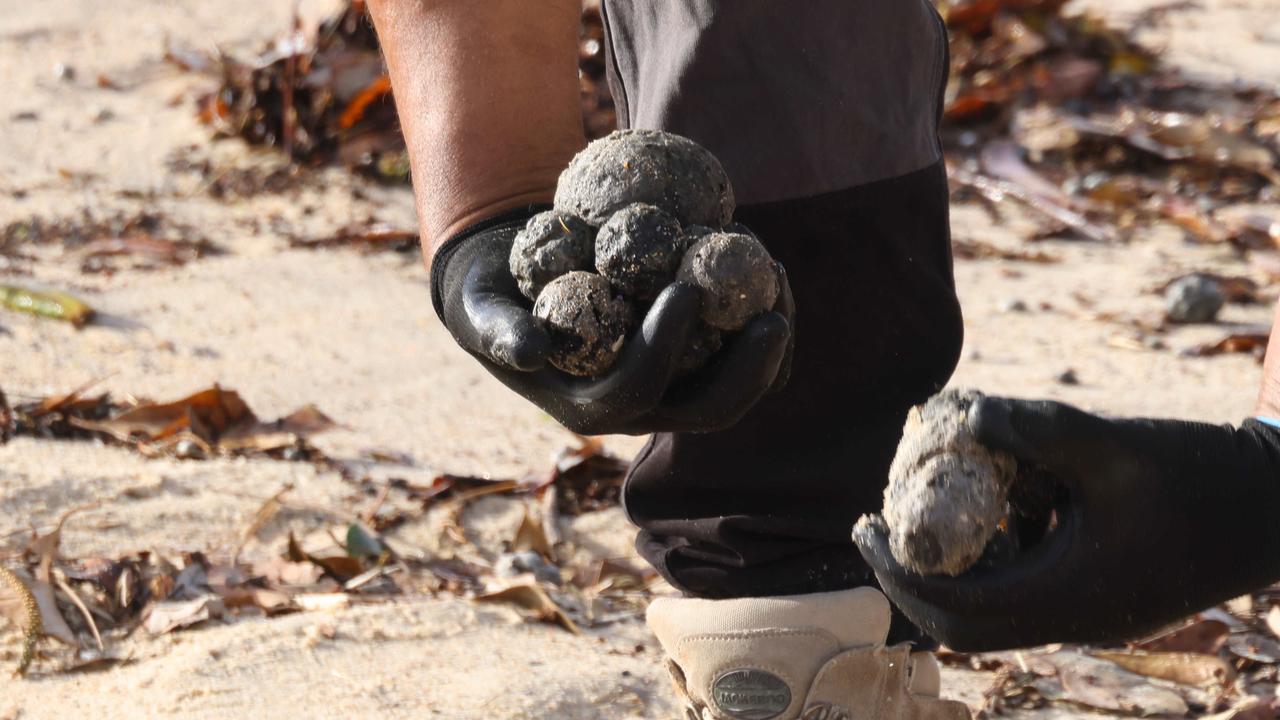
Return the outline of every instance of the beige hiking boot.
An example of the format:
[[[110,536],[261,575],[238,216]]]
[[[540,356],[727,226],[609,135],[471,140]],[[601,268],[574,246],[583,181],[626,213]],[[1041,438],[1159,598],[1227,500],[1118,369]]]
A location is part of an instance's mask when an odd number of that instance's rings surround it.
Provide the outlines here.
[[[686,720],[966,720],[971,716],[964,704],[938,699],[941,671],[932,653],[912,653],[908,646],[885,647],[890,621],[890,603],[873,587],[850,590],[797,596],[722,600],[658,599],[649,608],[647,621],[669,656],[667,665],[686,709]]]

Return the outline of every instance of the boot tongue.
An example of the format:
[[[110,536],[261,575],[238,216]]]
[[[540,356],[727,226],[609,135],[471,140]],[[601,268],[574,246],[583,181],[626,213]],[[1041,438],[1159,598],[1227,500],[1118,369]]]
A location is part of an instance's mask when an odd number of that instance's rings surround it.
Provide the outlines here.
[[[887,600],[874,588],[861,588],[839,592],[771,598],[748,598],[728,600],[659,599],[650,606],[647,621],[676,666],[676,682],[690,699],[715,711],[714,717],[741,720],[791,720],[797,717],[811,682],[826,662],[846,649],[883,645],[889,628],[890,612]]]

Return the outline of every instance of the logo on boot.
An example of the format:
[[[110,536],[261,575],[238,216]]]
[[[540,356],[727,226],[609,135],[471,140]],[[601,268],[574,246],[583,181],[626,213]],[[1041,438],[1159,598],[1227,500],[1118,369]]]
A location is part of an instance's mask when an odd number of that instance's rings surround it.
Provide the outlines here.
[[[784,712],[791,703],[791,690],[783,680],[772,674],[758,669],[735,669],[721,674],[712,685],[712,699],[723,714],[742,720],[768,720]]]

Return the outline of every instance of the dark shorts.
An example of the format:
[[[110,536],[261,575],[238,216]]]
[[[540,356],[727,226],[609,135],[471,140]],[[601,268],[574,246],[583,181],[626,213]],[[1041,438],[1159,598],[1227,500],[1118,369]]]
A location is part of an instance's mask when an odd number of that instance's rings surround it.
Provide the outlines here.
[[[783,390],[766,397],[735,428],[712,434],[656,434],[633,464],[624,495],[628,514],[640,529],[638,548],[673,584],[692,595],[710,597],[791,594],[844,588],[873,582],[849,536],[859,515],[877,510],[906,410],[943,387],[955,367],[962,341],[962,324],[952,276],[946,179],[936,132],[948,68],[945,30],[928,0],[606,0],[611,79],[622,126],[664,129],[691,137],[714,151],[729,172],[740,204],[736,218],[754,230],[787,269],[796,299],[796,345],[790,382]]]

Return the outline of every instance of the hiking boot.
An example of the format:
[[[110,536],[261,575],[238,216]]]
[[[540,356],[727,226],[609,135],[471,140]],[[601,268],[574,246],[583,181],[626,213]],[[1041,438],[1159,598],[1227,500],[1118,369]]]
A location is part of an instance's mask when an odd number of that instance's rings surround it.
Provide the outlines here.
[[[885,647],[890,623],[890,604],[877,589],[864,588],[796,596],[720,600],[686,599],[657,599],[651,605],[646,619],[668,655],[667,666],[684,706],[686,720],[966,720],[971,716],[962,703],[940,700],[940,669],[932,653],[912,652],[908,645]]]

